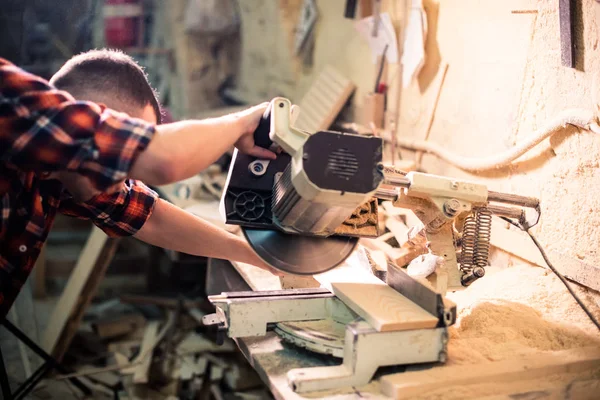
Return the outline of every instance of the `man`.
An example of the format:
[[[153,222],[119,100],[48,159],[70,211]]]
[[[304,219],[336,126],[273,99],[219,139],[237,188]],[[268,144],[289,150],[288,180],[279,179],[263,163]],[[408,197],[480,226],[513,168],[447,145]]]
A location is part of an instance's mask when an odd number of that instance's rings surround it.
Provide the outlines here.
[[[219,118],[200,121],[191,120],[155,126],[160,120],[160,108],[144,73],[132,59],[121,53],[103,50],[89,52],[71,59],[51,80],[58,89],[68,89],[78,101],[67,92],[58,90],[46,81],[25,72],[0,58],[0,318],[5,316],[34,264],[57,212],[90,220],[110,236],[132,236],[154,245],[190,254],[245,262],[273,271],[256,255],[245,241],[162,200],[141,181],[154,185],[162,185],[190,177],[211,164],[233,145],[243,152],[265,158],[276,158],[274,153],[255,146],[252,135],[267,104]],[[107,106],[126,112],[129,116],[106,108]]]

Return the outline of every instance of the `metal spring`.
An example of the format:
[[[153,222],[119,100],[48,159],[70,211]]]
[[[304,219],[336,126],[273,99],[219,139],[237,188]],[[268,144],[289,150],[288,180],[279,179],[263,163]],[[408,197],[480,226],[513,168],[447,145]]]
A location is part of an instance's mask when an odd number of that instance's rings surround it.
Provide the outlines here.
[[[491,233],[492,213],[486,208],[480,208],[476,210],[477,230],[477,238],[475,250],[473,258],[474,265],[478,267],[484,268],[489,265],[489,257]]]
[[[474,255],[477,239],[477,221],[474,213],[466,217],[464,222],[463,233],[461,242],[460,269],[465,274],[472,270],[474,262]]]
[[[465,274],[470,273],[474,267],[479,267],[484,268],[488,266],[489,250],[490,246],[492,214],[487,208],[477,208],[465,219],[461,244],[460,267],[461,271]]]

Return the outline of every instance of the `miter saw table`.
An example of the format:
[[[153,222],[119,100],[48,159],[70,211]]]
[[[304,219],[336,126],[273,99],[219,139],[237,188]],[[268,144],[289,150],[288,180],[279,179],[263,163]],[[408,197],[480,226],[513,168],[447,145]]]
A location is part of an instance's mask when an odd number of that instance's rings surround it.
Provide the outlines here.
[[[277,400],[321,399],[325,400],[376,399],[390,399],[380,391],[378,381],[373,381],[366,385],[330,390],[324,390],[308,393],[296,393],[288,382],[288,370],[295,369],[321,367],[329,367],[340,365],[341,359],[306,350],[285,340],[273,330],[269,330],[264,336],[233,338],[242,353],[255,370]],[[224,291],[247,291],[252,290],[259,293],[281,290],[282,285],[279,279],[267,272],[247,264],[239,263],[232,263],[224,260],[210,259],[208,274],[217,278],[207,289],[208,294]],[[379,371],[377,375],[429,368],[435,364],[421,364],[414,366],[387,367]]]

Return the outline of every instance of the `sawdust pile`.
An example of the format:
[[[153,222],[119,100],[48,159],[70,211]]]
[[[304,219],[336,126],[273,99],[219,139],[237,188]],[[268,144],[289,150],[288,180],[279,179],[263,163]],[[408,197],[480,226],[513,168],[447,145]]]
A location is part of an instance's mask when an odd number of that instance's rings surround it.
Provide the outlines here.
[[[490,362],[539,352],[554,351],[587,346],[600,345],[600,334],[562,284],[550,271],[542,268],[521,265],[504,269],[490,268],[485,277],[477,281],[464,291],[450,294],[447,296],[457,303],[459,313],[456,324],[450,330],[449,355],[447,365],[465,364]],[[593,314],[600,318],[600,294],[581,287],[577,287],[576,292]]]

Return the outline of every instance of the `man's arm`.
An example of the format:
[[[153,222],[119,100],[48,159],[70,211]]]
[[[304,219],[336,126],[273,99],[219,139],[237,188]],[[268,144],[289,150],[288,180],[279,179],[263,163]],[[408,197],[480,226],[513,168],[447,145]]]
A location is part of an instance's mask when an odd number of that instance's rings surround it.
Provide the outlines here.
[[[133,237],[153,245],[193,255],[243,262],[268,270],[275,274],[280,275],[281,273],[268,265],[258,257],[245,240],[214,225],[163,200],[159,199],[152,214],[143,226]]]
[[[268,104],[264,103],[240,112],[217,118],[198,121],[190,120],[157,126],[154,138],[148,147],[138,158],[134,164],[131,173],[132,179],[139,179],[150,185],[162,185],[188,178],[211,165],[230,148],[235,145],[241,152],[261,158],[273,159],[277,156],[271,151],[259,147],[254,144],[253,134]]]
[[[198,256],[212,257],[248,263],[278,274],[278,272],[263,262],[252,250],[245,240],[207,222],[159,198],[155,192],[139,181],[129,180],[123,182],[118,191],[110,193],[102,193],[85,202],[79,202],[66,192],[61,200],[59,211],[63,214],[83,219],[89,219],[109,236],[113,237],[132,236],[153,245]]]
[[[88,195],[103,192],[124,181],[139,153],[146,149],[154,134],[154,127],[141,120],[129,118],[126,114],[117,113],[90,102],[77,102],[66,92],[57,90],[43,79],[22,70],[0,58],[0,161],[24,171],[32,171],[42,176],[53,174],[62,181],[60,174],[81,176],[81,183],[93,190],[81,190]]]
[[[116,186],[128,177],[132,176],[156,185],[169,183],[192,176],[216,160],[233,144],[241,151],[263,158],[275,158],[275,154],[254,145],[252,135],[267,104],[260,105],[245,111],[220,118],[203,121],[184,121],[155,127],[144,122],[104,108],[89,102],[77,102],[66,92],[57,90],[46,81],[22,70],[0,58],[0,161],[12,164],[18,168],[43,174],[51,173],[73,192],[78,188],[80,202]]]

